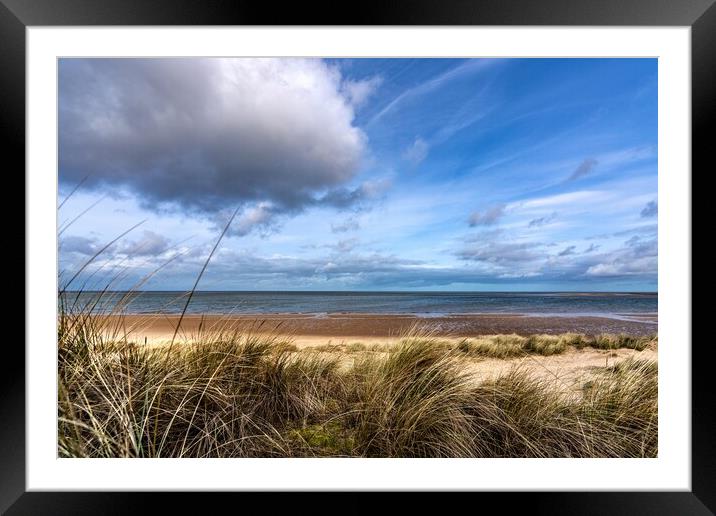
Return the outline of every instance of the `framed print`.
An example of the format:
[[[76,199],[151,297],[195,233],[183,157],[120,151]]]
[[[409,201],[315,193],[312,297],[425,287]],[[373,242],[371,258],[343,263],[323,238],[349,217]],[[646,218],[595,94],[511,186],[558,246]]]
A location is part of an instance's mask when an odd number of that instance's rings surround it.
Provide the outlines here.
[[[709,487],[714,481],[705,349],[692,345],[692,168],[703,166],[713,93],[716,10],[709,0],[647,7],[635,2],[462,3],[367,4],[352,19],[315,5],[274,14],[253,4],[176,2],[134,6],[119,2],[2,2],[3,104],[10,147],[26,174],[25,350],[9,347],[3,393],[2,508],[12,514],[46,512],[93,513],[130,507],[153,491],[462,491],[481,492],[515,491],[541,513],[637,511],[710,514],[716,504]]]

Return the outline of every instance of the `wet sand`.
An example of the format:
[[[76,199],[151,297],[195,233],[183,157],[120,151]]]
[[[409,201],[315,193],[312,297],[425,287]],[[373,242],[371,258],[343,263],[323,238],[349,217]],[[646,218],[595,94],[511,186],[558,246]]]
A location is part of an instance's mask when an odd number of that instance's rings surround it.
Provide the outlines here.
[[[658,333],[656,315],[635,317],[613,318],[590,316],[530,316],[510,314],[455,315],[435,317],[420,317],[404,315],[337,314],[318,316],[294,314],[266,315],[185,315],[178,335],[179,339],[191,339],[201,332],[222,329],[241,332],[271,333],[289,336],[298,342],[317,342],[361,340],[392,340],[414,328],[442,337],[473,337],[483,335],[506,334],[515,333],[519,335],[577,333],[592,335],[603,333],[624,333],[634,335],[650,335]],[[128,315],[121,318],[114,316],[108,316],[107,326],[122,334],[126,332],[128,340],[154,342],[171,339],[179,319],[179,315]]]

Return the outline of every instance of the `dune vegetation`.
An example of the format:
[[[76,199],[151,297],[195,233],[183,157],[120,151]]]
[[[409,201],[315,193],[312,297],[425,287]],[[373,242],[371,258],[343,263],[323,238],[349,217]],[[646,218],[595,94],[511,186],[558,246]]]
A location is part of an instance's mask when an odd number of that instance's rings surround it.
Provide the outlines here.
[[[283,337],[263,334],[247,335],[228,331],[207,333],[190,342],[178,342],[170,346],[144,346],[110,334],[86,313],[62,313],[58,333],[59,457],[650,457],[657,455],[657,362],[631,358],[597,371],[578,390],[564,390],[517,367],[496,379],[478,382],[464,366],[473,354],[508,358],[521,353],[554,354],[573,346],[644,348],[651,340],[614,336],[588,337],[575,335],[521,337],[506,335],[467,339],[454,346],[428,335],[406,335],[399,344],[372,354],[363,344],[325,350],[299,350]],[[348,352],[356,355],[350,368],[341,365],[340,358]]]
[[[641,351],[657,343],[657,336],[640,336],[601,334],[594,336],[572,333],[557,335],[533,335],[526,337],[514,334],[510,335],[491,335],[462,340],[457,347],[465,353],[471,355],[498,358],[505,358],[519,356],[528,353],[546,356],[564,353],[570,347],[581,349],[587,347],[598,349],[610,350],[624,348]]]

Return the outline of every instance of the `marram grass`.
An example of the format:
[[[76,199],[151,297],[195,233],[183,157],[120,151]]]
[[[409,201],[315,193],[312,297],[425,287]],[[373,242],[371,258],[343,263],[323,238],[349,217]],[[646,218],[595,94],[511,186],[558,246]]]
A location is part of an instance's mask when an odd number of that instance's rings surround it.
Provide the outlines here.
[[[465,364],[472,355],[506,358],[531,353],[548,355],[579,347],[644,349],[653,339],[612,336],[585,337],[577,334],[523,337],[512,335],[467,339],[455,346],[426,335],[409,335],[387,353],[372,353],[361,345],[340,353],[300,350],[278,337],[206,331],[196,343],[177,342],[173,347],[149,347],[128,342],[118,331],[110,338],[94,316],[62,314],[58,338],[59,429],[58,454],[62,457],[607,457],[655,457],[657,453],[657,362],[629,359],[601,369],[578,391],[561,389],[518,368],[494,380],[480,383],[468,374]],[[352,367],[341,367],[340,360],[345,353],[355,353]]]
[[[642,351],[648,347],[657,345],[657,336],[638,336],[605,334],[592,337],[575,333],[566,333],[559,335],[533,335],[526,337],[514,334],[508,335],[492,335],[462,340],[458,345],[458,349],[469,355],[496,358],[505,358],[521,356],[525,354],[536,354],[546,356],[564,353],[570,347],[581,349],[587,347],[598,349],[613,349],[626,348]]]

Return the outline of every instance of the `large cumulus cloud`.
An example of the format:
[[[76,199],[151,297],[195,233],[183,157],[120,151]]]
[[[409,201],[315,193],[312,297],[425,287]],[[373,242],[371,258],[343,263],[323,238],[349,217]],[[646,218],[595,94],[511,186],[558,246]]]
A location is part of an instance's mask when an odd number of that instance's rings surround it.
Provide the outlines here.
[[[62,59],[59,68],[59,167],[61,184],[72,185],[87,177],[82,188],[104,188],[136,194],[143,207],[156,210],[174,209],[212,217],[221,210],[242,206],[246,215],[236,233],[244,235],[250,228],[251,216],[264,228],[272,216],[300,211],[315,204],[338,204],[332,201],[358,202],[371,191],[354,183],[367,144],[364,133],[353,125],[354,103],[338,70],[317,59],[223,59],[183,58],[179,59]]]

